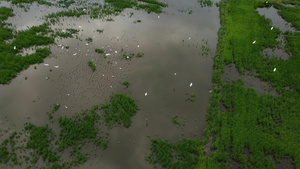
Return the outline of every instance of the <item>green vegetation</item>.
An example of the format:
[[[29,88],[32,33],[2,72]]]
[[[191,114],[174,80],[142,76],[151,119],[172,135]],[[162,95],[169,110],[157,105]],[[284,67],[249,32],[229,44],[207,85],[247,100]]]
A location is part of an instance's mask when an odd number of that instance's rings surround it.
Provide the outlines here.
[[[210,0],[198,0],[199,4],[200,2],[201,7],[207,7],[205,6],[209,7],[213,5],[213,2]]]
[[[59,6],[67,8],[74,3],[76,2],[73,0],[61,0],[57,2],[59,5]]]
[[[13,5],[14,4],[28,3],[32,4],[33,2],[37,2],[38,4],[51,6],[52,4],[52,3],[45,0],[8,0],[6,1],[11,1]]]
[[[90,110],[83,110],[71,117],[62,117],[53,113],[58,110],[60,106],[58,103],[53,105],[52,113],[46,113],[53,118],[51,126],[47,124],[43,126],[37,126],[31,123],[25,123],[24,130],[18,132],[13,132],[9,135],[9,139],[2,139],[2,143],[0,143],[0,163],[4,165],[5,168],[10,168],[15,167],[12,165],[18,165],[22,168],[51,168],[55,169],[60,168],[71,168],[77,166],[86,162],[90,156],[90,153],[83,153],[81,149],[85,146],[94,146],[95,156],[99,151],[98,147],[104,150],[108,147],[109,139],[108,141],[109,132],[101,125],[104,121],[105,114],[101,113],[97,105],[93,106]],[[131,112],[130,116],[136,113],[136,106],[133,101],[129,96],[122,94],[117,94],[110,97],[116,99],[119,105],[124,107],[124,111]],[[127,119],[123,117],[122,113],[120,113],[120,117],[122,120]],[[51,127],[58,129],[58,135]],[[69,155],[69,158],[64,158],[65,155]],[[3,131],[7,133],[8,129]]]
[[[126,86],[126,88],[128,88],[130,84],[129,81],[124,81],[122,84]]]
[[[134,115],[136,115],[135,114],[137,110],[137,106],[134,101],[135,100],[131,99],[128,95],[118,93],[113,96],[111,96],[110,101],[109,103],[103,104],[101,108],[104,112],[103,111],[104,114],[106,125],[111,128],[115,123],[122,124],[126,127],[128,128],[131,124],[131,120],[130,117]]]
[[[144,55],[144,53],[138,52],[136,55],[137,58],[143,57]]]
[[[196,95],[192,93],[190,97],[185,100],[188,101],[194,102],[195,100]]]
[[[104,50],[97,48],[96,47],[95,52],[100,54],[104,54],[106,52]]]
[[[34,26],[27,30],[20,31],[15,35],[13,34],[13,30],[9,28],[3,27],[7,24],[4,22],[9,16],[13,16],[12,9],[4,7],[1,7],[0,10],[1,27],[0,28],[0,84],[6,84],[10,82],[10,80],[14,78],[18,73],[27,68],[32,64],[39,63],[43,62],[43,59],[49,55],[50,55],[51,51],[47,48],[37,49],[35,53],[29,55],[23,56],[19,55],[20,49],[31,47],[31,46],[46,45],[53,43],[54,39],[46,36],[44,36],[52,30],[46,25]],[[10,39],[14,38],[11,43],[5,41]]]
[[[278,13],[280,15],[287,21],[292,23],[291,25],[297,29],[298,30],[300,30],[300,18],[299,14],[300,6],[291,7],[282,5],[283,4],[276,3],[274,6],[275,8],[279,10]],[[300,3],[299,0],[298,3]]]
[[[175,124],[179,125],[180,123],[177,119],[178,115],[174,115],[172,118],[174,124]]]
[[[300,110],[299,77],[300,57],[300,36],[299,32],[286,32],[283,34],[286,42],[285,50],[291,55],[289,59],[285,60],[273,58],[266,58],[260,53],[266,48],[270,48],[274,49],[278,43],[276,39],[281,32],[278,28],[270,29],[272,26],[270,20],[258,14],[255,8],[259,7],[270,6],[263,1],[259,1],[247,0],[243,1],[221,0],[219,4],[220,8],[221,27],[218,33],[219,36],[217,50],[214,60],[213,83],[213,88],[211,91],[211,97],[206,118],[207,122],[207,127],[204,132],[204,137],[201,142],[195,148],[201,152],[197,154],[197,161],[187,167],[182,168],[208,168],[215,169],[232,167],[230,161],[234,160],[240,168],[275,168],[274,161],[279,162],[284,158],[291,159],[296,168],[300,167],[299,139],[300,119],[298,115]],[[271,84],[279,92],[278,96],[267,94],[258,95],[253,88],[246,89],[241,80],[234,81],[232,84],[223,82],[222,76],[223,72],[223,65],[234,63],[240,72],[250,71],[254,75]],[[146,159],[157,167],[158,163],[161,168],[181,168],[174,165],[174,161],[181,158],[173,158],[178,153],[173,149],[174,145],[164,140],[152,140],[151,153]],[[289,10],[291,17],[295,12],[299,15],[300,10]],[[219,106],[223,104],[226,109],[221,112]],[[176,116],[172,118],[175,124]],[[289,22],[296,22],[296,19]],[[247,154],[244,152],[248,150]]]
[[[150,149],[151,151],[150,155],[146,157],[146,160],[153,164],[157,167],[158,163],[161,168],[165,168],[188,169],[192,169],[196,167],[197,163],[206,161],[205,157],[201,157],[203,153],[203,150],[199,148],[202,144],[199,140],[191,139],[184,139],[174,144],[173,144],[166,140],[162,139],[156,139],[152,138],[151,141],[151,145]]]
[[[97,29],[96,31],[99,33],[103,33],[104,29]]]
[[[88,61],[88,64],[92,71],[95,71],[96,70],[95,63],[94,65],[92,61]]]
[[[93,39],[90,37],[89,37],[85,40],[89,43],[93,42]]]

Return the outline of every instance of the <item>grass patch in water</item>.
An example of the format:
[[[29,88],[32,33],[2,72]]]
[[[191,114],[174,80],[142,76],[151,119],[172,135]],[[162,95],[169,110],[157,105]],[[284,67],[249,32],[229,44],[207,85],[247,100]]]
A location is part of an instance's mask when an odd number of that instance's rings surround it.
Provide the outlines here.
[[[104,54],[106,52],[104,50],[97,48],[96,47],[95,52],[100,54]]]
[[[128,128],[131,124],[131,120],[130,117],[136,114],[137,110],[137,106],[134,101],[135,100],[131,99],[128,95],[118,93],[113,96],[111,96],[110,101],[109,103],[103,104],[101,108],[104,112],[103,111],[104,114],[106,125],[111,128],[112,127],[117,123],[118,125],[124,124],[122,125]]]
[[[128,88],[130,84],[129,81],[124,81],[122,84],[127,88]]]
[[[291,22],[291,26],[292,26],[296,28],[296,30],[300,30],[300,6],[296,5],[298,6],[293,7],[285,6],[281,4],[275,2],[274,7],[279,10],[278,13],[284,19],[289,22]]]
[[[92,61],[88,61],[88,65],[94,73],[95,69],[96,71],[95,63],[94,65]]]

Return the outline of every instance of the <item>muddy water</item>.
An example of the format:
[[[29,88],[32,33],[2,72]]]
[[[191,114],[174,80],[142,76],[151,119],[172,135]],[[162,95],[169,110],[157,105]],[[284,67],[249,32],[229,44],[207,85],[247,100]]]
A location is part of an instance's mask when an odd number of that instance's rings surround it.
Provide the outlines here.
[[[51,46],[52,54],[50,58],[45,59],[43,64],[33,65],[21,73],[8,85],[0,85],[0,100],[1,114],[0,119],[4,122],[3,127],[20,130],[25,122],[29,121],[40,126],[48,122],[47,111],[52,110],[49,106],[59,102],[61,106],[58,114],[70,116],[82,109],[90,108],[92,105],[102,103],[107,100],[112,93],[121,92],[129,94],[136,102],[140,110],[132,119],[132,125],[129,129],[117,127],[110,130],[109,143],[108,148],[102,152],[103,156],[91,159],[78,168],[105,168],[109,169],[128,168],[154,168],[144,160],[145,153],[149,153],[150,140],[147,135],[171,140],[173,143],[185,137],[200,138],[205,127],[205,116],[210,96],[213,59],[217,42],[217,32],[219,28],[219,12],[217,7],[201,8],[196,1],[187,1],[174,0],[168,1],[169,7],[165,9],[166,13],[158,14],[147,14],[146,12],[127,9],[119,16],[113,18],[115,22],[109,22],[98,19],[91,19],[87,16],[76,18],[64,18],[52,28],[62,29],[73,28],[82,30],[78,33],[79,40],[75,38],[67,39],[56,39],[57,44]],[[28,13],[17,15],[9,20],[19,29],[41,24],[41,18],[32,16],[39,16],[55,9],[33,5]],[[144,52],[144,56],[127,61],[121,59],[121,51],[122,47],[126,53]],[[205,44],[202,39],[208,40],[208,46],[211,50],[210,55],[202,55],[201,45]],[[102,48],[111,54],[106,59],[94,52],[94,48]],[[182,127],[177,127],[172,121],[172,116],[178,113],[178,120],[186,124]],[[92,72],[86,63],[91,59],[96,65],[96,71]],[[127,90],[120,83],[127,79],[131,84]],[[195,102],[185,101],[193,92],[196,96]],[[87,44],[85,39],[92,36],[93,42]],[[193,10],[192,15],[181,11],[183,10]],[[103,33],[98,33],[96,29],[104,29]],[[129,18],[129,12],[134,12],[133,16]],[[71,47],[69,49],[63,48],[66,44]],[[135,23],[139,18],[142,23]],[[50,64],[45,67],[44,63]],[[27,81],[23,77],[28,77]]]

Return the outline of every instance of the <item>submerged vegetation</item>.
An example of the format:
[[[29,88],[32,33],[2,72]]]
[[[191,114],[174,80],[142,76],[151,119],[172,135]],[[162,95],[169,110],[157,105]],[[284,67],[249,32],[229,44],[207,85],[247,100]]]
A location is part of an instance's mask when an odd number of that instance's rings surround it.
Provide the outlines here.
[[[213,2],[210,0],[198,0],[199,4],[200,2],[201,7],[205,7],[208,6],[209,7],[213,5]]]

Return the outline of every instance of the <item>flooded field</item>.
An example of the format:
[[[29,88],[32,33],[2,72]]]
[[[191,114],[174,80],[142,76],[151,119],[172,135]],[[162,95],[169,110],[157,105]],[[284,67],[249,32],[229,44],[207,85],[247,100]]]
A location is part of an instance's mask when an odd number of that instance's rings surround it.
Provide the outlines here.
[[[110,130],[108,149],[101,151],[102,157],[92,158],[77,168],[104,168],[108,169],[131,168],[154,168],[144,158],[148,152],[151,141],[147,136],[163,138],[175,142],[183,138],[201,138],[206,125],[205,117],[212,87],[213,57],[216,51],[217,37],[217,32],[220,26],[219,11],[216,6],[202,8],[197,1],[176,1],[167,1],[168,5],[161,14],[152,13],[148,14],[143,10],[126,9],[119,15],[114,17],[112,22],[101,19],[90,19],[89,15],[78,17],[64,17],[50,27],[54,30],[79,29],[77,37],[64,39],[60,38],[55,39],[56,44],[50,45],[52,53],[48,58],[44,59],[44,63],[31,65],[28,69],[23,71],[7,85],[0,85],[1,128],[16,131],[22,130],[25,122],[30,122],[38,126],[49,123],[47,112],[51,110],[50,106],[58,102],[61,106],[57,113],[61,116],[71,116],[83,109],[89,109],[92,105],[105,103],[112,93],[126,93],[134,99],[139,108],[137,114],[132,117],[132,125],[128,128],[116,127]],[[42,24],[45,15],[62,10],[56,7],[50,7],[33,3],[26,13],[22,8],[12,6],[15,16],[8,18],[7,22],[12,24],[14,28],[18,31]],[[139,58],[124,59],[122,53],[140,53],[145,54]],[[177,127],[172,121],[173,115],[178,115],[178,121],[185,121],[185,126]],[[96,48],[102,49],[108,54],[106,58],[95,52]],[[97,69],[93,72],[87,64],[90,59],[95,65]],[[22,52],[30,54],[35,51],[34,47]],[[1,2],[1,6],[11,7],[10,2]],[[129,80],[129,88],[125,88],[121,83]],[[188,99],[194,93],[196,101],[192,102]],[[203,51],[204,46],[209,48],[208,52]],[[96,32],[103,29],[103,33]],[[88,38],[93,42],[86,42]]]

